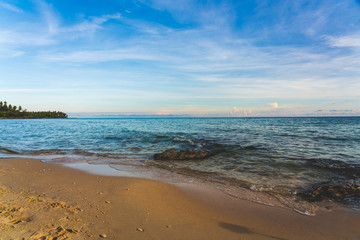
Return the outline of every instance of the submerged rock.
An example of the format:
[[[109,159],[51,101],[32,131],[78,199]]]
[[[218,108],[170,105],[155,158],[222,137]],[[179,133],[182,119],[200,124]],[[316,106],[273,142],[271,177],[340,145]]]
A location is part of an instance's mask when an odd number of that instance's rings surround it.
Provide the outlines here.
[[[346,202],[350,199],[360,199],[360,185],[352,184],[348,184],[344,185],[323,185],[309,191],[299,194],[302,197],[306,200],[311,201],[321,201],[327,199],[334,200],[340,202]]]
[[[188,160],[199,159],[203,159],[207,158],[211,156],[211,154],[210,152],[202,151],[198,151],[185,149],[183,150],[177,151],[174,149],[169,149],[162,153],[154,154],[154,159],[157,160]]]

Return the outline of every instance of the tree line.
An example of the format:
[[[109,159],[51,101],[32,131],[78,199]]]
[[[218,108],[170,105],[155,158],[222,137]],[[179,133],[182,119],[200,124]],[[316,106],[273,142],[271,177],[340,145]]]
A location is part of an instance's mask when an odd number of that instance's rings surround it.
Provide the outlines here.
[[[13,106],[5,101],[4,102],[0,101],[0,118],[67,118],[68,116],[67,114],[59,111],[40,111],[36,112],[32,111],[28,111],[20,106]]]

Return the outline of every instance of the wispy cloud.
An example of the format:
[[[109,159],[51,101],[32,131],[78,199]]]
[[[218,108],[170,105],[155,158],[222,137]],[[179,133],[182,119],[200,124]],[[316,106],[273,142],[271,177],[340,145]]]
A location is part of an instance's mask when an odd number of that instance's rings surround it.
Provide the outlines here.
[[[39,9],[39,10],[42,15],[44,20],[47,25],[49,35],[50,34],[54,34],[58,32],[58,28],[60,24],[60,17],[55,12],[51,4],[45,3],[47,2],[40,0],[35,1],[37,2]]]
[[[360,32],[350,35],[335,37],[329,37],[328,40],[330,45],[334,47],[353,47],[360,48]]]
[[[69,32],[93,32],[101,28],[101,25],[109,21],[110,20],[116,20],[121,19],[121,14],[119,13],[115,13],[117,14],[113,14],[103,15],[99,17],[89,17],[89,19],[88,20],[84,20],[81,22],[72,26],[64,27],[58,30],[62,33]]]
[[[40,35],[33,33],[24,33],[12,31],[7,30],[9,31],[0,31],[0,44],[9,44],[17,46],[21,45],[30,46],[39,46],[48,45],[56,43],[56,40],[49,37],[50,36],[44,35]]]
[[[12,11],[16,13],[23,13],[23,10],[20,8],[14,5],[4,2],[0,2],[0,8],[2,8]]]
[[[42,0],[35,1],[41,20],[25,24],[14,24],[14,26],[9,25],[8,27],[4,26],[0,32],[0,44],[6,44],[7,48],[11,47],[15,48],[26,46],[31,46],[35,47],[56,44],[64,44],[67,40],[80,37],[89,37],[87,33],[92,34],[97,30],[101,28],[102,25],[111,20],[116,20],[121,18],[120,13],[112,14],[106,14],[98,16],[91,16],[76,23],[71,25],[63,25],[61,15],[57,13],[52,5]],[[15,11],[16,7],[5,3],[0,3],[0,7],[5,7],[9,8],[12,6]]]
[[[0,92],[5,93],[45,93],[54,92],[58,92],[62,93],[67,92],[79,91],[79,89],[61,88],[62,89],[44,88],[2,88],[4,89],[0,89]]]
[[[44,55],[40,56],[41,59],[49,61],[55,61],[71,63],[73,62],[78,63],[94,63],[114,61],[129,60],[133,59],[138,60],[161,60],[153,55],[142,53],[136,49],[111,49],[113,50],[108,50],[78,51],[66,54],[62,53],[57,53],[50,55]]]
[[[54,34],[61,35],[67,33],[72,33],[81,32],[79,33],[88,32],[93,32],[101,28],[101,25],[109,21],[109,20],[120,19],[121,15],[120,13],[112,14],[107,14],[99,16],[89,16],[88,19],[84,19],[78,23],[74,24],[75,25],[63,26],[61,23],[61,17],[57,14],[53,8],[53,6],[43,1],[39,0],[37,2],[39,6],[40,11],[43,16],[48,27],[48,34]]]
[[[26,53],[22,51],[17,51],[13,53],[12,52],[11,57],[19,57],[24,55]]]

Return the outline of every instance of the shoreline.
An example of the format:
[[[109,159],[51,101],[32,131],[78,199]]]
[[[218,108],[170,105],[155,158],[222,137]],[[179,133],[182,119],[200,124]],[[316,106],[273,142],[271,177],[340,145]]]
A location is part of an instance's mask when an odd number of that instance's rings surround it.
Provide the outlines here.
[[[127,177],[153,180],[172,185],[181,188],[183,191],[192,193],[209,192],[216,194],[222,195],[222,198],[230,197],[233,198],[253,202],[259,204],[287,209],[302,214],[310,216],[316,215],[317,210],[320,208],[331,208],[339,206],[331,202],[317,203],[310,203],[304,200],[301,201],[293,199],[289,196],[284,196],[279,193],[271,193],[255,191],[243,186],[235,185],[222,181],[211,179],[201,176],[189,175],[189,173],[177,172],[151,165],[149,166],[137,166],[115,165],[118,167],[111,166],[107,164],[91,164],[87,162],[77,163],[61,163],[51,162],[49,163],[60,164],[70,168],[79,170],[89,174],[114,177]]]
[[[330,212],[320,208],[316,216],[306,216],[287,209],[268,206],[232,197],[218,190],[200,186],[179,185],[175,186],[153,180],[135,178],[99,176],[60,165],[42,162],[38,159],[0,159],[0,200],[1,204],[0,223],[0,239],[22,238],[29,239],[38,239],[42,237],[67,237],[71,239],[99,239],[101,235],[109,239],[263,239],[357,239],[360,235],[360,215],[345,208],[333,208]]]

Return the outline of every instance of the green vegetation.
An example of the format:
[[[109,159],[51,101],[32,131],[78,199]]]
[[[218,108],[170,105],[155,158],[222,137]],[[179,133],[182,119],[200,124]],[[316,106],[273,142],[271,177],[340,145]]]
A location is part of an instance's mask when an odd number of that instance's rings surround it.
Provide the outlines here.
[[[0,101],[0,118],[67,118],[68,116],[67,114],[59,111],[45,111],[33,112],[29,112],[25,109],[24,111],[21,106],[17,107],[18,106],[13,106],[10,104],[8,105],[6,101],[4,102]]]

